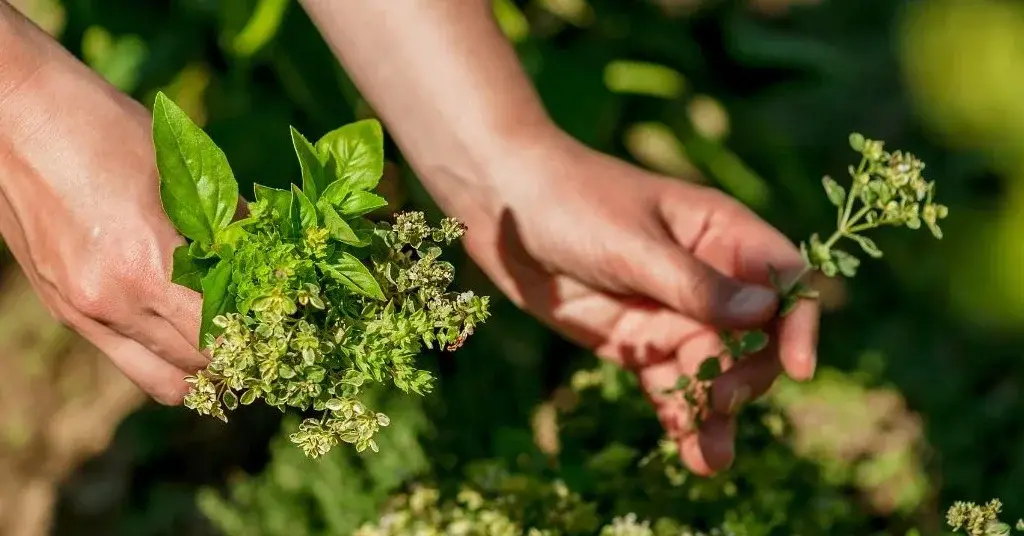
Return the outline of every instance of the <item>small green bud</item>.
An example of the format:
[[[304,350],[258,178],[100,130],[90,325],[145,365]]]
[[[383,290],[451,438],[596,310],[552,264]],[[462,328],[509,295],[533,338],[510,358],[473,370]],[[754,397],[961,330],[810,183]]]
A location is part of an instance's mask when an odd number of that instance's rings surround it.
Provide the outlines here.
[[[864,150],[865,140],[864,136],[859,133],[852,133],[849,137],[849,142],[850,146],[854,151],[861,152]]]

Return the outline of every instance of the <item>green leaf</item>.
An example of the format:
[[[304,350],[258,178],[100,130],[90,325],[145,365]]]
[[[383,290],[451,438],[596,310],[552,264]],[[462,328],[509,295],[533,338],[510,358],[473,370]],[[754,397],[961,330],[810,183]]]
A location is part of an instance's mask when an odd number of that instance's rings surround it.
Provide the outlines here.
[[[741,344],[742,353],[747,354],[752,354],[763,350],[767,345],[769,341],[767,334],[760,330],[754,330],[746,333],[742,336],[740,346]]]
[[[343,126],[324,135],[315,145],[319,155],[328,157],[328,167],[333,173],[334,179],[345,183],[350,190],[370,190],[374,189],[383,173],[384,154],[383,149],[383,131],[380,123],[374,119],[367,119]]]
[[[160,182],[161,201],[166,214],[181,234],[195,241],[212,243],[218,231],[231,223],[238,201],[238,186],[224,152],[188,117],[189,116],[161,92],[156,97],[153,112],[152,133]]]
[[[339,212],[346,218],[358,217],[383,207],[387,206],[387,201],[381,196],[365,191],[352,191],[343,199],[338,208]]]
[[[348,183],[338,181],[334,181],[328,185],[321,197],[322,202],[324,200],[333,206],[339,206],[344,200],[347,195],[353,191]]]
[[[295,236],[295,229],[291,222],[291,208],[293,195],[291,191],[272,188],[256,184],[254,186],[254,193],[257,200],[266,202],[270,211],[274,214],[274,221],[279,231],[283,236],[290,237]]]
[[[204,347],[208,346],[207,336],[212,335],[215,328],[213,318],[231,311],[233,304],[233,298],[229,292],[232,270],[231,262],[227,260],[222,260],[200,281],[203,295],[201,324],[200,331],[200,342]]]
[[[317,263],[323,272],[351,290],[369,297],[384,301],[385,297],[377,281],[363,263],[349,253],[344,252],[332,263]]]
[[[316,226],[318,222],[316,208],[309,199],[296,185],[292,184],[291,188],[292,192],[291,218],[293,223],[298,225],[298,229],[305,230]]]
[[[856,257],[842,250],[833,250],[832,253],[834,262],[840,273],[847,277],[854,277],[861,261]]]
[[[708,356],[700,365],[696,377],[698,381],[710,381],[717,377],[722,373],[721,364],[717,356]]]
[[[235,410],[238,406],[239,401],[237,395],[230,389],[226,389],[222,395],[222,401],[226,409],[231,410]]]
[[[216,252],[212,249],[210,245],[200,242],[192,242],[188,247],[188,251],[190,256],[195,259],[199,259],[203,260],[210,259],[216,256]]]
[[[785,317],[793,311],[799,303],[801,297],[795,293],[790,293],[783,297],[780,304],[779,317]]]
[[[322,199],[319,206],[324,218],[325,225],[328,230],[330,237],[343,243],[359,247],[367,245],[333,208],[325,199]]]
[[[869,238],[858,234],[854,234],[849,237],[857,242],[861,247],[864,252],[874,258],[880,258],[884,255],[877,245]]]
[[[828,198],[832,204],[838,207],[843,207],[846,200],[846,193],[845,189],[829,176],[825,176],[822,180],[824,188]]]
[[[239,402],[243,405],[249,405],[253,403],[257,397],[258,393],[255,389],[250,389],[245,391],[242,395]]]
[[[311,202],[316,203],[327,187],[329,182],[328,178],[327,159],[320,156],[315,147],[300,133],[294,127],[290,127],[293,146],[299,161],[302,177],[302,190]]]
[[[185,245],[176,247],[173,253],[173,257],[172,282],[186,287],[201,293],[202,288],[201,283],[202,279],[209,270],[211,263],[205,262],[201,259],[196,259],[191,256],[189,252],[189,246]]]

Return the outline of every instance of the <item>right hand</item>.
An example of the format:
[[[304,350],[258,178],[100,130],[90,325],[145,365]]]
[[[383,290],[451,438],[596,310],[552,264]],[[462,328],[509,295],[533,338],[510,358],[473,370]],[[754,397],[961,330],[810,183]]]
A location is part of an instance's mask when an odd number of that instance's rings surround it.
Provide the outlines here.
[[[200,294],[170,282],[173,248],[184,243],[162,210],[150,131],[150,114],[138,103],[121,94],[0,1],[0,50],[13,51],[0,57],[0,199],[0,233],[50,312],[104,352],[132,381],[162,404],[180,404],[189,387],[183,379],[209,362],[197,348],[201,303]]]

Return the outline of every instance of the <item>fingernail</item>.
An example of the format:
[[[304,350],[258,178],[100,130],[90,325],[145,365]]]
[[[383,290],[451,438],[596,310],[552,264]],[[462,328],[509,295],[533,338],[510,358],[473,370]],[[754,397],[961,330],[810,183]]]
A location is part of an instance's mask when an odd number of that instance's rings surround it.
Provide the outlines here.
[[[766,309],[774,305],[777,298],[775,292],[766,288],[755,286],[746,286],[730,298],[726,305],[726,312],[731,316],[736,318],[745,319],[752,317],[759,317],[764,313]]]

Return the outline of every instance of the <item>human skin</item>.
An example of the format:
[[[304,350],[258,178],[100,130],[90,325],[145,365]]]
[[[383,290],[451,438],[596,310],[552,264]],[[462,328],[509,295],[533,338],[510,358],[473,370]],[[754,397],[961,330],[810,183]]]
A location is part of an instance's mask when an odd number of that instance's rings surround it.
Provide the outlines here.
[[[303,5],[441,208],[470,226],[464,243],[474,260],[514,302],[575,341],[636,372],[668,432],[678,439],[684,461],[696,472],[707,475],[730,464],[733,458],[733,415],[738,403],[762,394],[783,370],[796,379],[808,379],[814,371],[818,315],[816,304],[806,301],[782,321],[771,321],[779,302],[768,285],[767,266],[798,269],[804,262],[788,240],[746,208],[720,192],[653,174],[582,146],[552,123],[483,0],[390,0],[386,2],[302,0]],[[206,363],[196,346],[200,296],[169,282],[172,248],[182,243],[161,210],[146,109],[110,87],[0,0],[0,155],[0,230],[51,311],[106,352],[129,377],[163,403],[178,403],[187,387],[180,378]],[[768,322],[773,343],[762,352],[730,367],[713,385],[710,416],[700,430],[693,430],[680,403],[659,393],[718,349],[717,329],[761,327]]]

